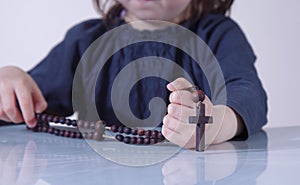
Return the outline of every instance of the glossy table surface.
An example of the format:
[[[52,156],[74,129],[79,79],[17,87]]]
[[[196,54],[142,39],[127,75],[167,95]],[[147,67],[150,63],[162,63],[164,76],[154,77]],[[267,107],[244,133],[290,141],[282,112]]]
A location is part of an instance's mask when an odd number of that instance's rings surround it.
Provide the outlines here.
[[[238,184],[248,185],[252,184],[271,185],[283,184],[287,185],[300,183],[300,127],[268,128],[245,141],[234,141],[212,146],[203,153],[181,149],[169,143],[165,143],[155,146],[132,148],[125,144],[110,140],[102,141],[100,145],[76,139],[64,138],[44,133],[34,133],[25,129],[24,125],[17,126],[0,126],[0,185],[24,184],[43,185],[70,184],[74,185],[93,184],[149,184],[153,185],[160,184],[200,184],[211,185],[226,184],[231,185]]]

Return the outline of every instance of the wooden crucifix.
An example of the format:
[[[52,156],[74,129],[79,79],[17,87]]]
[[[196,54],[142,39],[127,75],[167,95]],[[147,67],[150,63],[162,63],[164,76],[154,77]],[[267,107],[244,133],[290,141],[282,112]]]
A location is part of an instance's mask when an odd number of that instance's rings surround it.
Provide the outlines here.
[[[205,96],[204,92],[193,87],[189,89],[193,92],[192,93],[193,100],[196,104],[196,116],[190,116],[189,119],[189,123],[192,124],[196,124],[196,151],[204,151],[205,149],[205,125],[213,122],[213,118],[210,116],[206,116],[205,109],[205,105],[203,102],[205,98]]]

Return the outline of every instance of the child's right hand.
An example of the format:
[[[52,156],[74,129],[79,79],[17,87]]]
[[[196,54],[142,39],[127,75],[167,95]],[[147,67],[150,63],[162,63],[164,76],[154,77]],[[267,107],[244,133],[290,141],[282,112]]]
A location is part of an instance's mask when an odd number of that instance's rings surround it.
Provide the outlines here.
[[[47,108],[47,104],[40,90],[37,85],[34,81],[26,72],[21,69],[17,67],[11,66],[0,68],[0,120],[9,122],[20,123],[25,121],[29,127],[34,127],[36,123],[35,113],[41,113]],[[18,103],[20,108],[18,108]]]

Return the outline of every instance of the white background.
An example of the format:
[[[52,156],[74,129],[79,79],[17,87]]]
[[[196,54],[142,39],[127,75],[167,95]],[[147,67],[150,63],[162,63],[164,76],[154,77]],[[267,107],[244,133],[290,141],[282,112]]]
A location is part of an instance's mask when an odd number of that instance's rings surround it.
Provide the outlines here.
[[[236,0],[232,10],[232,16],[241,26],[253,47],[258,59],[256,65],[261,79],[268,94],[269,114],[268,113],[269,121],[267,127],[275,127],[282,126],[299,125],[298,116],[300,112],[297,106],[300,95],[300,89],[297,81],[300,81],[298,59],[300,40],[300,21],[298,13],[298,8],[300,5],[300,0],[290,0],[284,1],[263,0]],[[34,0],[18,1],[0,0],[0,66],[13,65],[19,66],[25,70],[28,70],[41,60],[55,44],[59,42],[70,27],[86,19],[98,17],[92,6],[91,0],[44,0],[40,1]]]

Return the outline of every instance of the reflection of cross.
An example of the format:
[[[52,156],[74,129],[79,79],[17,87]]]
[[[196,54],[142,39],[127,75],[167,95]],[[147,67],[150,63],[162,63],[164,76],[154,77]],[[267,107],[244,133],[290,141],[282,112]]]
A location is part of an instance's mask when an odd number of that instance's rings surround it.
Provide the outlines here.
[[[211,116],[205,116],[205,104],[200,101],[200,102],[197,103],[196,110],[196,116],[190,116],[189,119],[189,123],[192,124],[196,124],[196,151],[204,151],[205,149],[205,124],[210,123],[212,123],[213,120]]]

